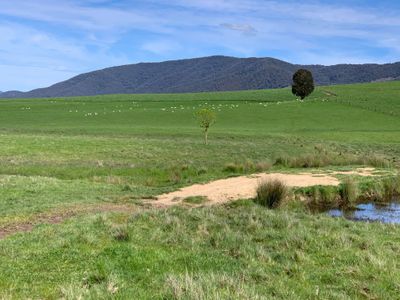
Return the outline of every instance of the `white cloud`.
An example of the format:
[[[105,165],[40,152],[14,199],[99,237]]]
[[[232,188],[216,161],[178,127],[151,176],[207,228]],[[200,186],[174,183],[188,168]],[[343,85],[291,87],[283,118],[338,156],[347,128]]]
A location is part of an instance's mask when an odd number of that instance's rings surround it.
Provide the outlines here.
[[[0,90],[17,89],[22,89],[26,90],[49,85],[58,81],[67,79],[74,75],[90,70],[108,66],[113,63],[117,64],[128,63],[126,57],[112,55],[108,53],[106,48],[99,48],[90,51],[85,47],[85,43],[79,43],[79,40],[64,38],[58,38],[48,33],[14,23],[0,23],[0,43],[2,46],[0,53],[0,65],[2,65],[2,74],[7,74],[0,82]],[[22,71],[26,68],[26,72]]]
[[[228,23],[227,23],[220,24],[221,27],[235,31],[241,32],[242,33],[246,35],[254,35],[258,32],[257,31],[252,25],[248,24],[236,24]]]

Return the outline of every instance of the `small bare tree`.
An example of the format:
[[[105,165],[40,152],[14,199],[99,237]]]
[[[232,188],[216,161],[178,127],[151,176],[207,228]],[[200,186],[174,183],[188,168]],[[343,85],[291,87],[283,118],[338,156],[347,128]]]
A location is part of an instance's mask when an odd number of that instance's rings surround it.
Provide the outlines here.
[[[216,120],[216,116],[215,112],[209,109],[205,108],[201,109],[196,112],[196,117],[201,128],[203,128],[204,132],[205,142],[206,146],[208,143],[208,131],[210,127],[214,124]]]

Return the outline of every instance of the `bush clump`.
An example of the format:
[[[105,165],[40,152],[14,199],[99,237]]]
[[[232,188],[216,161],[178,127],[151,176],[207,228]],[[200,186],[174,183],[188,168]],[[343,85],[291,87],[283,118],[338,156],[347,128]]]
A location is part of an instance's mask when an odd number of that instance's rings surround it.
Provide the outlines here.
[[[288,196],[289,190],[287,186],[283,182],[279,180],[268,180],[260,183],[257,188],[257,195],[255,199],[255,202],[260,205],[267,207],[271,209],[280,207],[284,202]]]

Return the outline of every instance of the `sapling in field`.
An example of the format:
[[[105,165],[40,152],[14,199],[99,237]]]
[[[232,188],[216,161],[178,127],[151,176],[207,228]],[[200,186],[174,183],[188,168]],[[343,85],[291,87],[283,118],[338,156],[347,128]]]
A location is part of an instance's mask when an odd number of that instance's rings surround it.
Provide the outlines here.
[[[216,116],[215,112],[209,109],[205,108],[201,109],[196,112],[196,117],[198,121],[201,128],[203,128],[204,132],[205,143],[207,146],[208,142],[208,131],[210,127],[214,124],[216,120]]]

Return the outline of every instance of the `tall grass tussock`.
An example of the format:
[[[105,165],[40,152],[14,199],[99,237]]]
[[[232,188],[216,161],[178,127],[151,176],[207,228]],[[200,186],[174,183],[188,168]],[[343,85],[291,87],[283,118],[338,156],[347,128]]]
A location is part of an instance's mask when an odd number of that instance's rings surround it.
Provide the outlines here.
[[[394,177],[392,177],[386,178],[382,180],[382,189],[383,191],[382,200],[387,201],[391,201],[395,197],[400,195],[400,176],[398,175]]]
[[[340,205],[343,207],[350,207],[356,204],[359,195],[359,191],[357,183],[351,178],[346,178],[339,188],[339,192],[341,196],[341,201]]]
[[[278,180],[267,180],[259,183],[257,190],[257,195],[255,199],[256,203],[271,209],[280,207],[284,203],[288,196],[289,192],[288,188],[282,181]]]

